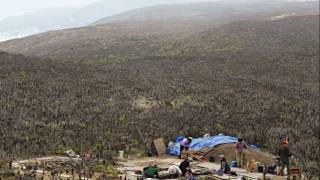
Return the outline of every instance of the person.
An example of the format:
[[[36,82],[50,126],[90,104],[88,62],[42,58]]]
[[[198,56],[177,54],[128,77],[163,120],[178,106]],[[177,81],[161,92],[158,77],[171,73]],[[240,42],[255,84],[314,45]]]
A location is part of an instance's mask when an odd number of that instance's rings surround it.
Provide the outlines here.
[[[246,144],[244,143],[242,138],[240,137],[239,136],[237,143],[235,144],[236,158],[237,165],[238,167],[242,167],[244,163],[244,158],[243,160],[244,152],[246,149]]]
[[[226,160],[226,159],[224,155],[220,155],[219,157],[220,163],[220,169],[218,170],[218,174],[223,175],[223,173],[225,174],[229,174],[231,171],[231,169],[229,165]]]
[[[170,178],[177,178],[181,176],[182,174],[182,172],[178,166],[174,165],[170,166],[168,170],[168,175],[169,173]]]
[[[182,172],[182,176],[185,176],[187,172],[187,169],[190,168],[190,160],[188,159],[186,159],[180,163],[179,167]]]
[[[181,155],[183,150],[189,150],[190,148],[190,146],[192,142],[192,137],[188,137],[188,138],[183,139],[180,144],[180,153],[179,157],[181,160]]]
[[[280,145],[278,153],[281,165],[279,172],[278,176],[279,175],[282,176],[284,175],[284,171],[283,173],[285,166],[287,169],[287,173],[289,178],[290,176],[290,170],[289,159],[291,156],[289,147],[288,143],[289,144],[287,140],[283,141],[282,141]]]
[[[145,167],[143,170],[144,177],[147,178],[151,178],[158,177],[159,171],[159,170],[156,165],[152,165],[152,166]]]

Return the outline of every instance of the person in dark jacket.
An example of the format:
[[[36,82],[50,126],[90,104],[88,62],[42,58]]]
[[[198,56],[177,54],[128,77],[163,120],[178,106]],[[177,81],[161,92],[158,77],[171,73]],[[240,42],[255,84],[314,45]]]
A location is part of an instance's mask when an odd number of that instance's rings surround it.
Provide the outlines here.
[[[281,165],[281,167],[278,175],[282,176],[284,175],[284,171],[283,173],[285,167],[287,168],[288,176],[289,178],[290,176],[290,171],[289,158],[291,157],[290,150],[288,145],[288,141],[283,141],[280,146],[278,153],[280,159]]]
[[[179,167],[182,172],[182,176],[185,176],[187,172],[187,170],[190,166],[190,160],[188,159],[186,159],[180,163]]]
[[[231,169],[229,165],[226,160],[225,156],[224,155],[220,155],[219,157],[220,161],[220,165],[221,165],[219,170],[217,171],[222,171],[223,173],[228,174],[231,172]]]

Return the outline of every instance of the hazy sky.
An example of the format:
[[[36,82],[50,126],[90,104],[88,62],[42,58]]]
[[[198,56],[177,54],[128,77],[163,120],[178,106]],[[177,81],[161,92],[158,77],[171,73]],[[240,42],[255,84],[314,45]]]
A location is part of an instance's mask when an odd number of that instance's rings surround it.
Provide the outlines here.
[[[41,9],[56,7],[73,6],[79,6],[99,1],[103,1],[101,0],[0,0],[0,19],[2,19],[9,16],[12,16]],[[181,0],[181,2],[208,1],[215,1],[213,0]],[[158,0],[149,0],[156,4]],[[161,2],[170,2],[170,0],[161,0]],[[294,1],[305,1],[303,0],[291,0]],[[128,0],[128,2],[132,3],[132,0]],[[109,0],[104,0],[107,1]],[[135,0],[138,1],[140,0]],[[313,1],[315,0],[310,0]]]
[[[3,19],[4,17],[11,16],[23,13],[40,9],[55,7],[68,6],[76,6],[83,5],[98,1],[99,0],[0,0],[0,19]]]
[[[56,7],[77,6],[85,5],[88,4],[100,1],[107,1],[114,2],[114,0],[0,0],[0,19],[2,19],[9,16],[19,15],[27,12],[36,11],[36,10],[49,8]],[[151,2],[147,3],[148,4],[157,4],[166,3],[170,4],[171,0],[147,0]],[[216,0],[176,0],[173,2],[187,2],[206,1],[218,1]],[[127,0],[129,4],[133,4],[140,1],[140,4],[146,2],[146,0]]]

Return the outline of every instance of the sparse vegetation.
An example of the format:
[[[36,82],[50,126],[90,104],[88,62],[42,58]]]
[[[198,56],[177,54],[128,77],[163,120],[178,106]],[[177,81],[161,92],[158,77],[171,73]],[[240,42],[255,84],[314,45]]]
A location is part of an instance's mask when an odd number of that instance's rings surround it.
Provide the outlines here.
[[[127,49],[108,47],[110,51],[98,51],[99,57],[107,57],[107,63],[99,63],[99,60],[88,63],[84,60],[98,52],[90,51],[91,54],[75,54],[83,61],[69,62],[63,58],[64,54],[60,54],[54,60],[34,58],[0,52],[0,156],[12,155],[20,157],[34,155],[46,155],[58,153],[68,147],[81,154],[93,149],[102,158],[123,149],[144,148],[136,128],[138,127],[149,142],[158,137],[163,137],[167,143],[177,135],[201,136],[206,133],[215,134],[222,133],[236,136],[241,135],[246,141],[267,149],[275,154],[280,141],[289,136],[293,153],[309,176],[319,176],[319,166],[315,166],[320,161],[318,136],[319,132],[319,36],[317,20],[320,16],[303,16],[274,21],[248,21],[230,24],[213,30],[190,36],[180,41],[171,40],[167,46],[178,49],[164,48],[159,55],[159,37],[146,36],[138,51],[132,50],[132,41],[126,44],[125,38],[119,40],[129,48],[125,59],[111,54],[119,54]],[[134,102],[140,97],[145,97],[159,103],[145,111],[136,107]],[[99,171],[109,171],[103,166],[98,166]]]
[[[189,96],[180,96],[176,98],[172,101],[171,102],[173,109],[178,109],[183,106],[187,104],[195,106],[199,106],[203,105],[203,104],[193,97]]]

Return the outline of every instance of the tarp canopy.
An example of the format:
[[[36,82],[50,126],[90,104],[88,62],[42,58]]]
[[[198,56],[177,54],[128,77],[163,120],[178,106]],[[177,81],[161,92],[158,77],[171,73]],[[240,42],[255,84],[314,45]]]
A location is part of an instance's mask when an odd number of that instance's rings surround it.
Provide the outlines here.
[[[235,137],[220,135],[216,136],[203,138],[195,138],[192,140],[191,149],[196,151],[200,150],[204,148],[212,148],[219,145],[223,144],[236,143],[238,139]],[[186,137],[178,136],[176,138],[175,145],[168,149],[168,154],[178,156],[180,153],[180,142]]]

